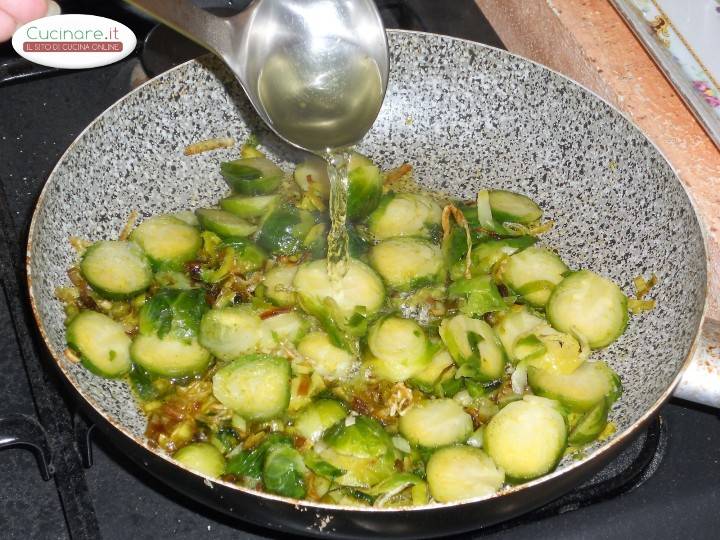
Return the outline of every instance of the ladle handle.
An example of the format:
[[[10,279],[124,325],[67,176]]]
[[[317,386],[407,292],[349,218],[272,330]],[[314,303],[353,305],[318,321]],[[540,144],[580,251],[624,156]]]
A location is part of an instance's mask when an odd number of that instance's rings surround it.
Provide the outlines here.
[[[126,0],[132,5],[204,47],[221,57],[228,50],[231,36],[231,26],[228,20],[214,15],[196,6],[189,0]]]

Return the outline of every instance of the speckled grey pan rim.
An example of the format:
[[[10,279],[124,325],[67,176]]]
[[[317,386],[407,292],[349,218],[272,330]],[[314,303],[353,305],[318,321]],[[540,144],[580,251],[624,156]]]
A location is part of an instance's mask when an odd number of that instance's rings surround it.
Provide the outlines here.
[[[481,185],[523,191],[538,201],[557,226],[546,238],[572,267],[587,267],[611,277],[630,293],[633,276],[655,272],[661,280],[653,293],[659,305],[653,312],[632,318],[626,335],[598,355],[620,372],[626,391],[611,415],[619,428],[610,440],[591,447],[583,461],[564,461],[555,473],[505,491],[525,490],[577,468],[629,437],[669,396],[692,353],[704,310],[706,285],[706,257],[702,232],[689,197],[661,153],[621,114],[593,94],[555,72],[511,54],[471,42],[430,34],[390,31],[391,83],[379,119],[359,148],[386,169],[410,161],[420,184],[458,196],[472,197]],[[113,105],[86,129],[67,150],[51,174],[36,207],[28,238],[27,271],[32,307],[42,335],[59,368],[85,401],[122,433],[153,453],[143,436],[145,422],[124,383],[98,378],[64,358],[63,312],[52,291],[67,281],[65,270],[75,258],[67,240],[72,235],[95,239],[116,237],[132,208],[143,216],[211,204],[227,191],[218,171],[218,163],[235,155],[238,149],[217,151],[190,157],[182,156],[182,148],[191,142],[227,134],[240,142],[252,132],[258,134],[268,154],[287,170],[301,156],[269,133],[257,118],[238,86],[219,61],[205,57],[182,65],[145,84]],[[320,508],[330,506],[286,499],[214,481],[261,497]]]

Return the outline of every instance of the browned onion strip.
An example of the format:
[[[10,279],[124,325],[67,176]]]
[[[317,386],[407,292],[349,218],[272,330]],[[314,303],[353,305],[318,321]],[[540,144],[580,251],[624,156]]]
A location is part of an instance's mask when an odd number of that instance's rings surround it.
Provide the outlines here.
[[[127,240],[135,225],[139,216],[138,212],[136,210],[132,210],[129,215],[126,223],[119,235],[119,240]]]
[[[650,291],[650,289],[656,285],[658,280],[656,275],[653,273],[649,280],[645,280],[643,276],[638,276],[633,279],[633,283],[635,287],[636,291],[636,297],[638,300],[642,300],[646,294]]]
[[[408,174],[412,171],[412,166],[408,162],[398,167],[387,172],[384,179],[384,184],[390,184],[398,180]]]
[[[649,280],[645,280],[643,276],[637,276],[632,280],[636,290],[635,298],[628,298],[628,308],[633,314],[637,314],[654,309],[655,305],[655,299],[644,299],[652,287],[656,285],[658,280],[656,275],[653,273]]]
[[[186,146],[183,152],[185,156],[193,155],[220,148],[232,148],[235,144],[235,139],[228,137],[221,138],[213,138],[197,142]]]

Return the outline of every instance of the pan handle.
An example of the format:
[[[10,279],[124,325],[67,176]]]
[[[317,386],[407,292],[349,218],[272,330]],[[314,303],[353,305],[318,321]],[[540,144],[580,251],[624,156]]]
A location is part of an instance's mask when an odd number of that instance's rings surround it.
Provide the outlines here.
[[[713,407],[720,408],[720,321],[712,319],[706,319],[703,325],[697,348],[693,357],[674,392],[674,397]]]

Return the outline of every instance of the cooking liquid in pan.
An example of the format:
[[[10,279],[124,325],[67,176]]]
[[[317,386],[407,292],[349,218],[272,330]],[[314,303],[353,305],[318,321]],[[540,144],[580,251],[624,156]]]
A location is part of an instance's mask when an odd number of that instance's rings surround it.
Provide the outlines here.
[[[300,49],[289,45],[267,61],[258,79],[259,96],[276,131],[288,139],[319,155],[327,161],[330,184],[330,205],[331,227],[328,239],[328,272],[331,280],[337,281],[346,273],[348,253],[348,237],[345,225],[347,204],[348,170],[347,166],[352,147],[371,127],[382,103],[382,81],[379,67],[371,57],[357,53],[357,45],[346,41],[339,41],[330,49],[319,47],[323,52],[322,63],[315,57],[311,65],[295,51]]]

